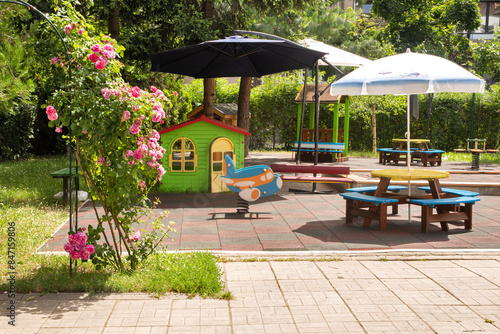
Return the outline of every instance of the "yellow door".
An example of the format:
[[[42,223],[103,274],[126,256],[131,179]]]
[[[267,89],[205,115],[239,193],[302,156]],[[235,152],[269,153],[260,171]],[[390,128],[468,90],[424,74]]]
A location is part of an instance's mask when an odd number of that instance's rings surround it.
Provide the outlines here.
[[[224,137],[220,137],[213,141],[210,148],[211,160],[210,158],[211,172],[210,174],[211,178],[211,192],[214,193],[229,191],[225,184],[219,179],[223,174],[224,155],[229,155],[235,162],[234,149],[234,145],[229,139]]]

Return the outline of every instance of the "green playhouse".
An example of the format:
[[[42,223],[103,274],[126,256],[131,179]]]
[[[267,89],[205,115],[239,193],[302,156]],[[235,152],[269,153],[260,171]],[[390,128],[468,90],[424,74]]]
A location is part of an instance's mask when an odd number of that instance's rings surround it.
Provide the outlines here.
[[[224,156],[229,155],[235,163],[237,169],[244,167],[244,144],[245,136],[250,136],[250,133],[243,129],[203,116],[175,125],[160,131],[162,145],[166,150],[162,162],[164,168],[166,172],[163,176],[160,188],[162,192],[176,193],[183,192],[218,192],[229,191],[224,183],[220,181],[223,171]]]

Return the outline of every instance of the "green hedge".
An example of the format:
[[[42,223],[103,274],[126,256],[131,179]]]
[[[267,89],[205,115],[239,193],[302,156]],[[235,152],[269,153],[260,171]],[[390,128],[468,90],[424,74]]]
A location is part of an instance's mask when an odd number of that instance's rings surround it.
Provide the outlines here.
[[[500,102],[500,87],[496,85],[491,87],[483,94],[475,94],[474,107],[474,116],[472,120],[472,93],[448,93],[434,94],[429,135],[431,147],[451,151],[455,148],[466,147],[466,138],[487,138],[487,148],[498,148],[500,144]],[[296,138],[297,111],[298,107],[295,98],[303,83],[303,76],[288,73],[287,76],[277,75],[266,76],[262,79],[263,84],[252,89],[251,97],[250,142],[250,149],[272,148],[279,149],[291,149]],[[406,96],[383,95],[385,96],[355,96],[351,105],[350,114],[349,148],[353,150],[372,151],[372,109],[375,104],[377,133],[377,147],[390,147],[392,138],[404,138],[406,130]],[[427,138],[427,130],[429,95],[423,94],[419,96],[419,120],[411,119],[411,138]],[[237,102],[239,84],[229,84],[224,80],[217,81],[217,102],[224,103]],[[320,128],[333,128],[333,105],[322,104],[320,108]],[[197,80],[188,90],[196,106],[203,101],[202,81]],[[344,106],[341,104],[339,128],[344,126]],[[303,125],[307,126],[309,119],[307,111]]]
[[[12,112],[0,113],[0,123],[2,126],[2,131],[0,131],[0,160],[14,160],[26,157],[29,153],[31,149],[34,136],[34,124],[36,116],[36,110],[34,106],[26,103],[21,103],[14,106],[14,110]]]

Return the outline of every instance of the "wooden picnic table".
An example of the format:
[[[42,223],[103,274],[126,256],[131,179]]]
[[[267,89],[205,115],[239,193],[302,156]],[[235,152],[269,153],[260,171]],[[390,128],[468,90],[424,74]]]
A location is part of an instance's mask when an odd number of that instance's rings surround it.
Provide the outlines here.
[[[62,178],[63,180],[63,205],[66,205],[68,200],[68,192],[69,194],[68,187],[68,181],[70,177],[70,168],[68,167],[69,168],[64,168],[60,170],[50,173],[51,178]],[[71,176],[74,180],[76,194],[78,194],[79,186],[79,178],[77,172],[77,170],[74,166],[71,171]]]
[[[379,153],[379,163],[385,164],[392,161],[397,165],[398,165],[400,161],[407,163],[407,154],[411,154],[411,163],[418,159],[422,162],[424,167],[427,167],[427,165],[434,166],[434,164],[441,165],[441,156],[444,151],[440,150],[430,149],[429,146],[430,140],[426,139],[410,139],[410,146],[415,145],[418,147],[403,148],[407,142],[407,139],[392,139],[393,144],[392,148],[386,148],[378,149]]]

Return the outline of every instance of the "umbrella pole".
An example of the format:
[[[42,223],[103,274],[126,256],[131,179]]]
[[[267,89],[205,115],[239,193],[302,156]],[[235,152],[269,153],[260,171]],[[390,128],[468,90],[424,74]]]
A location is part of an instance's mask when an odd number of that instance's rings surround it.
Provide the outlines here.
[[[406,134],[407,142],[407,168],[409,174],[410,172],[411,151],[410,148],[410,98],[410,94],[408,94],[407,97],[407,130]],[[411,206],[409,202],[408,203],[408,223],[411,223]],[[408,180],[408,197],[411,197],[411,189],[410,180]]]
[[[300,123],[299,127],[298,140],[297,155],[296,164],[300,164],[301,152],[302,132],[303,127],[304,117],[306,105],[306,94],[307,86],[308,72],[308,68],[305,69],[304,82],[302,101],[302,108],[300,118]]]

